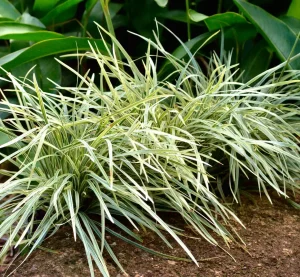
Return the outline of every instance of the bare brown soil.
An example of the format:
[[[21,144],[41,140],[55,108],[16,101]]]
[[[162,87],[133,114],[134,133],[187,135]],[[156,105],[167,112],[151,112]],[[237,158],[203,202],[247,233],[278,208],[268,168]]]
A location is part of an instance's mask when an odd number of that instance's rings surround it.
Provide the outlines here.
[[[300,211],[288,205],[284,199],[275,198],[272,206],[265,197],[254,196],[255,202],[245,199],[242,206],[236,208],[236,212],[245,225],[246,229],[241,228],[237,229],[245,242],[245,247],[233,242],[228,250],[235,259],[235,261],[221,249],[209,244],[203,239],[182,238],[199,261],[199,267],[192,263],[164,259],[147,253],[112,237],[108,240],[129,275],[133,277],[211,277],[240,277],[244,276],[249,277],[255,276],[268,277],[300,277]],[[78,242],[74,242],[69,228],[62,228],[57,234],[46,241],[43,246],[52,249],[55,253],[38,250],[12,275],[15,277],[90,277],[89,269],[85,257],[84,247]],[[174,249],[169,249],[153,234],[149,233],[144,235],[144,245],[155,250],[177,256],[185,257],[184,251],[173,242]],[[112,277],[119,277],[123,276],[108,258],[108,265]],[[182,222],[178,222],[178,218],[172,218],[172,222],[177,220],[176,226],[184,226]],[[95,270],[95,276],[102,276],[99,272]],[[187,227],[187,234],[192,234]]]

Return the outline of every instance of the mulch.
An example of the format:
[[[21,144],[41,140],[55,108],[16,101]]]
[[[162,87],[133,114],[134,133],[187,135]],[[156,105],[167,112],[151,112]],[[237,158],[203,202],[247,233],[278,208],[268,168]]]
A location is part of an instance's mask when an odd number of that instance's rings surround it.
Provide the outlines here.
[[[152,255],[113,237],[108,236],[107,239],[129,276],[134,277],[238,277],[250,277],[254,276],[267,277],[300,277],[300,211],[290,206],[285,199],[274,196],[272,206],[264,196],[254,195],[251,199],[245,198],[241,206],[236,206],[235,211],[246,227],[237,226],[237,230],[246,244],[232,242],[229,249],[220,239],[220,247],[213,246],[202,238],[182,238],[199,262],[199,267],[192,263],[165,259]],[[11,275],[15,277],[89,277],[90,273],[85,257],[84,248],[80,242],[74,242],[70,228],[64,226],[53,236],[45,241],[43,246],[54,251],[37,250]],[[180,257],[186,257],[185,253],[176,243],[172,243],[173,249],[169,249],[157,236],[151,233],[143,234],[144,245],[157,251]],[[186,226],[178,216],[172,214],[168,216],[174,225],[186,228],[187,236],[194,236],[190,229]],[[120,277],[124,276],[108,257],[107,259],[108,267],[112,277]],[[21,262],[22,256],[15,261],[14,268]],[[95,269],[95,277],[102,275]],[[224,250],[229,251],[229,256]]]

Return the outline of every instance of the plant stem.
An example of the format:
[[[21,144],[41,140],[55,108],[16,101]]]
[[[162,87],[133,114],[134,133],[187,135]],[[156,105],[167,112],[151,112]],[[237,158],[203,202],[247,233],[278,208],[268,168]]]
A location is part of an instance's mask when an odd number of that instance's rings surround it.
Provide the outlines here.
[[[222,2],[224,1],[220,0],[218,2],[218,6],[217,13],[221,13],[222,9]]]
[[[186,0],[186,10],[187,22],[187,26],[188,40],[192,39],[191,38],[191,28],[190,24],[189,9],[189,0]]]

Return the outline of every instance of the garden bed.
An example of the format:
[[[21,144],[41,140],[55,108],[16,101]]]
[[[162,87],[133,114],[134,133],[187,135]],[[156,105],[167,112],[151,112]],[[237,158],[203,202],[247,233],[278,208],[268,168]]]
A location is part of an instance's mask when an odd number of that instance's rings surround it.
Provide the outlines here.
[[[265,197],[255,195],[252,200],[244,199],[242,206],[236,208],[236,212],[247,228],[236,227],[246,244],[246,248],[241,245],[230,243],[230,250],[223,245],[225,249],[229,251],[236,260],[236,262],[220,248],[211,245],[203,239],[193,239],[189,238],[183,239],[199,261],[199,267],[191,263],[164,259],[154,256],[114,238],[108,238],[109,242],[129,275],[135,277],[168,276],[183,277],[194,277],[226,276],[235,277],[239,276],[298,277],[300,272],[300,242],[299,238],[300,230],[300,211],[288,205],[284,199],[275,196],[272,207]],[[56,253],[52,253],[42,250],[37,250],[17,271],[13,276],[18,277],[50,277],[71,276],[90,277],[89,269],[86,260],[84,248],[80,242],[74,243],[70,228],[62,228],[56,235],[45,241],[43,246],[52,249]],[[144,236],[144,245],[155,250],[176,256],[185,257],[184,251],[176,243],[172,243],[174,249],[169,249],[154,235],[149,233]],[[123,276],[113,264],[107,259],[111,276]],[[175,216],[171,218],[171,223],[179,227],[185,227],[189,236],[194,234],[181,222],[176,222]],[[96,276],[101,276],[100,272],[96,272]]]

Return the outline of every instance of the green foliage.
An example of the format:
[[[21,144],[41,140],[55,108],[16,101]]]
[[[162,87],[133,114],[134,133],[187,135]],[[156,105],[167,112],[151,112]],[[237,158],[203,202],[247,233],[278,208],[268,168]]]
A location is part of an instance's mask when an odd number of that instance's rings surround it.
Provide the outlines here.
[[[300,148],[298,144],[299,130],[299,109],[296,104],[300,101],[299,78],[300,72],[296,70],[282,73],[286,63],[270,69],[244,84],[237,75],[237,66],[231,64],[231,55],[224,55],[224,63],[214,54],[208,65],[208,75],[204,74],[190,50],[184,49],[191,60],[185,62],[167,52],[157,39],[156,43],[144,39],[149,45],[141,70],[114,37],[109,36],[124,58],[123,62],[117,60],[115,53],[107,48],[107,56],[91,44],[91,52],[66,56],[91,59],[98,64],[100,77],[98,82],[95,75],[88,72],[84,75],[61,61],[58,62],[74,74],[78,83],[73,88],[56,85],[57,95],[46,92],[39,87],[35,76],[30,80],[21,80],[8,73],[8,79],[12,84],[19,100],[18,104],[8,101],[2,92],[4,100],[0,111],[11,114],[9,119],[1,121],[1,132],[11,139],[0,146],[8,151],[2,154],[0,164],[9,161],[19,169],[0,171],[9,178],[0,185],[1,208],[5,215],[0,224],[0,237],[7,235],[8,239],[0,254],[4,256],[10,246],[30,247],[29,254],[60,227],[67,224],[72,227],[75,239],[80,239],[84,245],[92,277],[95,264],[104,276],[109,276],[102,251],[107,252],[115,263],[123,270],[106,239],[105,233],[118,236],[128,242],[140,247],[141,237],[130,229],[154,231],[170,247],[163,230],[179,243],[193,262],[198,263],[180,238],[182,231],[171,226],[160,217],[159,211],[176,212],[199,235],[214,244],[218,244],[210,232],[215,232],[227,242],[233,239],[229,218],[241,223],[220,198],[225,196],[226,185],[237,202],[241,183],[246,178],[256,179],[259,189],[268,194],[267,189],[272,188],[282,195],[286,195],[287,190],[300,191],[295,179],[299,177]],[[162,55],[176,68],[171,74],[162,80],[158,80],[156,64]],[[107,221],[117,226],[122,233],[115,232],[107,225]],[[120,218],[127,219],[131,229],[121,223]],[[159,52],[156,56],[151,55],[150,46]],[[171,82],[173,74],[177,82]]]
[[[62,38],[65,37],[61,34],[53,32],[46,31],[42,28],[31,25],[10,21],[7,22],[3,21],[5,22],[0,22],[0,39],[7,39],[31,41],[41,41],[56,38]]]
[[[4,40],[2,55],[8,55],[7,60],[18,56],[18,52],[32,46],[37,42],[46,42],[37,46],[37,48],[47,47],[49,40],[61,38],[57,43],[66,44],[63,39],[71,38],[89,38],[100,39],[98,31],[95,26],[94,21],[106,28],[112,35],[116,36],[131,56],[136,57],[143,55],[144,44],[129,37],[127,30],[135,32],[143,36],[154,39],[153,33],[156,18],[170,29],[176,31],[176,35],[184,42],[201,37],[210,36],[212,32],[221,31],[211,40],[212,44],[202,48],[196,55],[200,57],[210,56],[210,52],[220,50],[220,57],[222,58],[221,48],[227,51],[234,49],[232,60],[241,64],[242,71],[251,68],[243,77],[245,82],[267,69],[270,64],[278,64],[298,52],[300,42],[296,42],[299,31],[300,21],[297,14],[297,1],[283,2],[276,6],[269,5],[267,0],[253,1],[257,6],[243,0],[225,1],[217,1],[213,3],[207,0],[201,1],[197,0],[193,1],[187,0],[182,2],[150,0],[139,0],[117,1],[95,0],[31,1],[13,0],[15,1],[0,0],[0,13],[2,17],[0,23],[0,39]],[[172,35],[160,27],[161,43],[167,47],[169,52],[173,52],[179,45]],[[11,68],[13,74],[25,75],[29,66],[24,64],[22,71],[20,65],[17,71]],[[292,68],[299,69],[299,59],[288,65]],[[60,54],[49,49],[47,56]],[[62,75],[60,79],[64,84],[64,78],[69,79],[70,75],[66,76]],[[76,44],[72,44],[68,51],[72,52]],[[250,56],[260,61],[254,64]],[[116,48],[117,58],[122,59]],[[92,66],[83,64],[82,69]],[[201,59],[204,65],[209,61]],[[38,50],[35,60],[39,60]],[[37,75],[38,83],[42,83]],[[168,72],[165,73],[159,76],[165,76]],[[12,64],[18,64],[17,60]],[[48,83],[47,88],[52,85]]]
[[[106,51],[106,50],[102,41],[98,40],[83,38],[74,38],[70,37],[68,38],[62,38],[52,39],[44,41],[39,42],[28,47],[0,58],[0,64],[4,69],[9,70],[21,64],[26,63],[30,61],[34,61],[37,59],[55,54],[59,54],[77,50],[80,51],[86,51],[90,48],[90,44],[95,45],[98,49],[102,51]]]
[[[274,50],[278,56],[282,61],[288,60],[289,56],[292,55],[292,56],[300,52],[300,41],[298,41],[297,36],[284,22],[270,15],[262,9],[256,6],[242,0],[234,0],[240,9],[244,12],[247,17],[259,31],[264,37],[269,44]],[[300,61],[299,59],[289,64],[290,68],[299,69],[300,67]]]
[[[1,12],[0,13],[1,17],[10,19],[15,20],[21,15],[15,7],[7,0],[2,0],[0,3],[0,8]]]
[[[292,1],[290,5],[289,9],[287,13],[287,15],[295,18],[300,19],[300,1],[298,0],[292,0]],[[300,31],[299,29],[298,32]]]
[[[0,23],[0,39],[6,40],[7,49],[0,59],[0,65],[7,70],[11,70],[13,74],[23,77],[30,68],[36,64],[40,67],[40,72],[34,71],[38,81],[45,91],[53,87],[51,83],[47,81],[47,77],[58,82],[62,82],[64,77],[61,73],[60,65],[55,64],[52,70],[48,70],[48,66],[41,59],[47,57],[51,57],[64,53],[78,51],[86,51],[90,48],[88,43],[90,42],[96,45],[100,49],[104,50],[102,40],[98,39],[87,39],[87,37],[80,35],[83,31],[78,23],[74,24],[67,22],[74,19],[78,10],[78,6],[82,0],[54,1],[35,1],[29,2],[25,5],[24,1],[15,1],[14,5],[5,0],[0,0],[0,13],[2,17]],[[48,76],[43,76],[46,71]],[[70,31],[68,25],[72,25]],[[17,6],[21,11],[16,10]],[[58,71],[61,75],[57,76]]]

